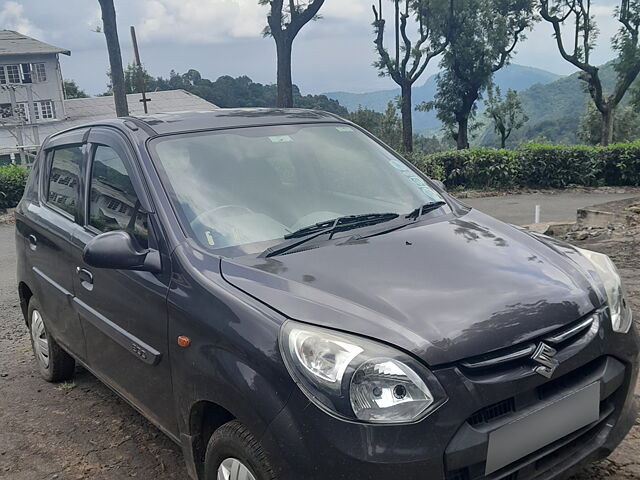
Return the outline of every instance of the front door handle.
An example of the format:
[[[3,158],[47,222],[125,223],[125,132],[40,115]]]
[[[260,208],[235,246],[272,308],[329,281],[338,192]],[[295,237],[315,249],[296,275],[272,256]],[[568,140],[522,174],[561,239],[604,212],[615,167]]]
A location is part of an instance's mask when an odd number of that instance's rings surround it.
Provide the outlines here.
[[[76,272],[81,282],[82,286],[88,290],[93,290],[93,276],[91,272],[84,268],[76,267]]]
[[[37,237],[33,234],[32,234],[28,236],[29,244],[31,250],[35,250],[37,246]]]

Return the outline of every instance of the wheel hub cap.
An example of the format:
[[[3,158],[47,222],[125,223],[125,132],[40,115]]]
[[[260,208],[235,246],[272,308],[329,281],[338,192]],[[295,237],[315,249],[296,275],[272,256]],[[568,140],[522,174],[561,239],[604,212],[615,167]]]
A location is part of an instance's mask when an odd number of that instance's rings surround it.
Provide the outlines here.
[[[221,464],[218,470],[217,476],[217,480],[256,480],[254,476],[244,464],[238,460],[233,458],[226,458]]]
[[[45,328],[44,323],[40,314],[37,310],[34,310],[32,314],[31,325],[31,333],[33,341],[34,351],[37,361],[42,364],[45,368],[49,368],[49,352],[47,334]]]

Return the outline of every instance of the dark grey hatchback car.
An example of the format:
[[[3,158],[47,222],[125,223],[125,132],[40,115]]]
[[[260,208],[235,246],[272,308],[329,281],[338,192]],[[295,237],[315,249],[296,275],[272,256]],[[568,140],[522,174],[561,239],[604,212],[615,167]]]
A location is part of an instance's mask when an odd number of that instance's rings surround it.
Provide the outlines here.
[[[75,363],[83,365],[130,403],[182,447],[191,478],[208,480],[339,479],[519,480],[559,478],[584,462],[607,456],[635,423],[634,392],[638,370],[639,341],[620,277],[609,258],[501,222],[461,204],[384,145],[354,125],[331,114],[299,110],[223,110],[133,117],[78,127],[49,137],[44,143],[16,213],[19,293],[38,366],[47,381],[61,381],[73,375]]]

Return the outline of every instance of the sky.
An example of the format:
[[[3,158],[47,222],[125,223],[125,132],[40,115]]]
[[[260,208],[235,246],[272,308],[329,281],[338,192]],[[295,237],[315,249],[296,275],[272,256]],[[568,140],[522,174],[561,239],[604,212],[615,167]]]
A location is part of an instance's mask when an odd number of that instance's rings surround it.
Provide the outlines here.
[[[180,73],[194,67],[204,77],[214,79],[222,75],[247,75],[257,82],[275,83],[275,49],[273,39],[263,37],[261,33],[266,22],[266,7],[258,6],[258,0],[115,0],[123,62],[127,64],[133,60],[129,26],[135,26],[144,66],[154,76],[166,76],[173,69]],[[371,0],[326,0],[321,12],[323,18],[305,26],[293,45],[293,78],[304,94],[334,91],[363,92],[396,87],[391,79],[379,77],[372,64],[376,57],[373,44]],[[64,78],[73,79],[89,94],[101,93],[106,89],[108,60],[104,35],[95,31],[102,24],[98,0],[0,0],[0,28],[11,29],[72,51],[71,57],[60,55]],[[553,38],[551,25],[541,21],[518,47],[512,62],[543,69],[562,75],[573,73],[576,69],[560,57]],[[591,56],[595,62],[603,63],[611,59],[610,39],[617,29],[617,22],[612,16],[614,7],[621,0],[594,0],[594,12],[601,33],[597,48]],[[429,66],[423,78],[439,70],[435,60]]]

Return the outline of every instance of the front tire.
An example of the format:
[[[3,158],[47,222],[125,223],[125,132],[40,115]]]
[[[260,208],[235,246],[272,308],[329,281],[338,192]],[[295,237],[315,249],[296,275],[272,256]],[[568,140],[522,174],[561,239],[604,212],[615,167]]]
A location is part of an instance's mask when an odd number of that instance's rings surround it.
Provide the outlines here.
[[[75,360],[58,345],[48,332],[44,319],[42,310],[40,305],[36,299],[32,297],[29,303],[28,312],[29,323],[31,342],[38,369],[42,377],[49,382],[58,382],[68,380],[73,377],[75,369]]]
[[[246,427],[237,421],[232,421],[217,429],[210,438],[207,448],[205,459],[205,480],[276,480],[275,476],[264,451],[259,443]]]

